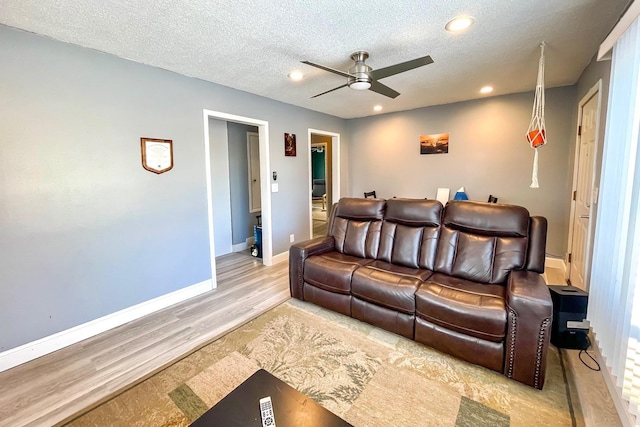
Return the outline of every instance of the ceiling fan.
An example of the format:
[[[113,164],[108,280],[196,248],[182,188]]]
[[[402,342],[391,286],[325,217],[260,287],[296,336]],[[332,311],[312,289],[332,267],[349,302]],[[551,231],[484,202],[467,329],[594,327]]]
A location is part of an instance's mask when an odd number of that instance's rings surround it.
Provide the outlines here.
[[[300,61],[303,63],[327,71],[340,75],[347,78],[347,83],[338,87],[329,90],[313,96],[310,98],[314,98],[345,87],[349,87],[356,90],[369,90],[391,98],[396,98],[400,93],[381,83],[378,80],[407,71],[426,65],[433,63],[433,59],[428,55],[423,57],[379,69],[374,70],[364,62],[369,57],[369,53],[365,51],[356,51],[350,56],[355,62],[348,72],[344,72],[333,68],[317,64],[307,61]]]

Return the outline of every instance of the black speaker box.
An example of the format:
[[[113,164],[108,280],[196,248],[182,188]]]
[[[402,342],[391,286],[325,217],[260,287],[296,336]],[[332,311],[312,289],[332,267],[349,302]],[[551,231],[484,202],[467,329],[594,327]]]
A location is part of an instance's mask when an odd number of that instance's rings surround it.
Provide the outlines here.
[[[553,320],[551,334],[551,341],[557,348],[578,349],[585,349],[588,344],[588,328],[581,327],[577,327],[573,324],[567,322],[581,322],[586,319],[588,299],[588,294],[584,291],[578,288],[570,286],[549,286],[551,296],[553,304]]]

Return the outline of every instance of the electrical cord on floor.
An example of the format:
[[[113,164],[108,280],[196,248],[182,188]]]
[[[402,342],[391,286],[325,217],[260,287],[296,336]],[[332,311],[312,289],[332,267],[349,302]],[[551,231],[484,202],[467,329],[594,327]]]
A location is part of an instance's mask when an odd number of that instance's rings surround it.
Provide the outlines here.
[[[588,353],[588,349],[590,348],[592,344],[590,339],[587,333],[584,333],[587,343],[584,349],[581,349],[579,353],[579,358],[582,363],[588,368],[594,371],[599,371],[602,369],[597,361],[592,355]],[[596,368],[585,362],[585,361],[582,356],[584,352],[586,355],[596,365]]]

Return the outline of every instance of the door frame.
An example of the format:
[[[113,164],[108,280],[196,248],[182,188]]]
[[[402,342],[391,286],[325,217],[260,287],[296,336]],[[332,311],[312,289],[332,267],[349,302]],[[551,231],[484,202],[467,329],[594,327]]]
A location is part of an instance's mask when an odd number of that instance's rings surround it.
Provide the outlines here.
[[[308,131],[307,148],[306,149],[308,157],[308,185],[309,189],[308,202],[309,234],[309,239],[313,238],[312,202],[311,197],[312,170],[311,147],[312,134],[316,134],[331,137],[331,163],[332,167],[331,182],[332,191],[331,192],[331,199],[334,204],[340,199],[341,191],[340,193],[341,182],[340,165],[341,161],[340,156],[340,134],[333,132],[309,128]],[[330,206],[327,206],[327,214],[330,214]],[[329,161],[325,158],[325,164]]]
[[[249,203],[249,209],[250,213],[261,212],[262,202],[259,210],[252,206],[252,201],[251,197],[253,192],[251,182],[252,175],[251,172],[252,161],[251,160],[251,147],[250,136],[254,135],[258,137],[259,143],[260,139],[258,132],[246,132],[247,144],[247,150],[248,172],[248,181]],[[260,176],[260,180],[262,180],[262,176]]]
[[[210,257],[212,280],[212,289],[217,288],[213,217],[213,209],[210,154],[209,129],[209,118],[240,123],[258,127],[259,141],[260,165],[262,216],[262,239],[263,265],[272,266],[272,236],[271,203],[269,184],[270,159],[269,154],[269,121],[235,115],[217,111],[203,109],[204,131],[205,166],[207,197]]]
[[[585,251],[585,256],[584,287],[588,293],[589,287],[591,262],[594,234],[595,218],[597,210],[597,195],[594,195],[597,182],[597,162],[600,155],[600,135],[601,119],[602,97],[602,81],[600,78],[594,85],[581,99],[578,104],[578,114],[574,152],[574,162],[569,223],[567,252],[565,260],[567,266],[565,270],[565,279],[570,279],[571,266],[569,260],[569,256],[573,247],[573,231],[575,218],[576,202],[572,197],[577,188],[581,136],[577,128],[582,125],[582,114],[583,108],[592,97],[597,96],[596,122],[595,137],[592,162],[591,166],[592,170],[592,175],[589,216],[587,235],[587,247]]]

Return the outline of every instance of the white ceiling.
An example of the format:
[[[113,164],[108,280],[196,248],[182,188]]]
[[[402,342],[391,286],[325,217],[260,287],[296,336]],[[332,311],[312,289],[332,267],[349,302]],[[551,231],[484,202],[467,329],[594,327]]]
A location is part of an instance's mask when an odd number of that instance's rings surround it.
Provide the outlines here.
[[[1,0],[0,23],[147,64],[343,118],[373,115],[372,106],[381,103],[384,113],[478,98],[480,88],[487,84],[495,86],[494,95],[534,90],[536,81],[540,41],[546,41],[546,88],[574,84],[630,0],[401,0],[227,0]],[[344,78],[301,63],[306,60],[346,71],[351,65],[350,54],[360,48],[371,52],[367,64],[376,69],[428,55],[435,59],[433,63],[380,81],[401,93],[396,99],[391,99],[370,91],[360,91],[344,88],[314,99],[310,96],[347,83]],[[443,27],[452,17],[463,14],[475,17],[475,25],[461,34],[449,34]],[[306,78],[295,84],[286,75],[296,69],[304,72]]]

